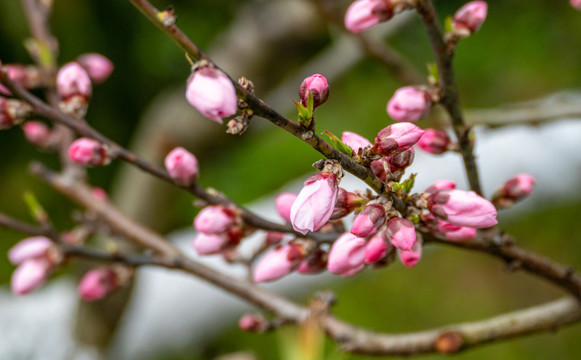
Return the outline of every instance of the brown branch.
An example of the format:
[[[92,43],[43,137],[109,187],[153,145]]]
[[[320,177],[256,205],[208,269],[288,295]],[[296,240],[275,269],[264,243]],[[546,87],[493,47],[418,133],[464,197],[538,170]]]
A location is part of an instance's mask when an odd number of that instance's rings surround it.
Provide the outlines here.
[[[46,236],[46,230],[41,228],[40,227],[25,223],[0,213],[0,227],[12,229],[29,235],[38,236]]]

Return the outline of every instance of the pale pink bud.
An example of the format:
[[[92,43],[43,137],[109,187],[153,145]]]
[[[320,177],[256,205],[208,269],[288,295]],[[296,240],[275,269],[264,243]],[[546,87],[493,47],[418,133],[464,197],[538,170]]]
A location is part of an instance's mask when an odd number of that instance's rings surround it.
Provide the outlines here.
[[[114,69],[114,65],[109,59],[102,55],[97,53],[88,53],[82,55],[77,58],[78,63],[84,68],[93,82],[97,84],[102,83],[108,79]]]
[[[270,251],[263,256],[257,264],[254,270],[254,282],[267,282],[276,280],[290,273],[298,264],[302,259],[303,255],[299,246],[294,244],[287,244],[278,247]]]
[[[481,26],[486,19],[488,6],[485,1],[473,1],[468,3],[463,6],[455,13],[453,21],[453,26],[456,31],[466,30],[470,33],[476,32]]]
[[[493,226],[497,224],[497,213],[496,209],[492,203],[476,194],[475,192],[458,190],[442,190],[434,194],[429,197],[429,207],[432,214],[445,221],[456,225],[477,228],[485,228]]]
[[[414,122],[425,116],[429,113],[431,106],[431,99],[429,94],[425,91],[413,86],[407,86],[397,90],[387,104],[387,113],[396,121],[403,121]]]
[[[296,273],[307,274],[315,274],[320,272],[326,269],[327,263],[327,253],[321,249],[316,249],[313,253],[309,254],[309,256],[301,261],[296,269]]]
[[[409,268],[413,267],[420,261],[422,253],[422,245],[420,241],[417,241],[414,245],[410,251],[398,250],[398,254],[403,265]]]
[[[455,189],[456,185],[453,181],[449,180],[437,180],[430,186],[425,190],[425,192],[430,194],[434,194],[441,190],[448,190]]]
[[[75,162],[87,166],[98,166],[107,163],[109,160],[107,152],[104,146],[99,142],[95,140],[87,138],[81,138],[74,141],[69,148],[69,157]]]
[[[32,259],[22,262],[14,271],[11,278],[11,286],[12,292],[18,295],[22,295],[26,294],[40,286],[43,285],[49,275],[51,266],[49,262],[45,259],[39,258],[41,259]]]
[[[417,144],[421,149],[429,153],[434,154],[441,154],[447,151],[449,146],[451,143],[451,139],[445,131],[436,129],[426,129],[424,135],[420,139]]]
[[[315,109],[327,101],[329,94],[329,89],[327,81],[325,77],[319,74],[315,74],[305,78],[299,88],[299,95],[301,102],[303,106],[307,106],[308,100],[309,92],[311,92],[313,97],[313,108]]]
[[[190,185],[197,179],[199,172],[199,168],[197,158],[192,153],[181,147],[177,147],[168,154],[165,159],[165,167],[171,177],[183,185]]]
[[[347,132],[343,132],[341,140],[343,143],[352,148],[352,150],[356,153],[358,153],[360,149],[363,149],[368,146],[371,146],[371,143],[365,138],[353,132],[351,132],[345,131]]]
[[[503,187],[502,192],[504,196],[509,198],[516,199],[520,199],[527,196],[531,194],[534,185],[536,181],[532,176],[522,173],[524,174],[519,174],[514,177],[506,182]]]
[[[341,275],[344,277],[350,276],[355,274],[363,269],[365,265],[365,251],[366,243],[365,239],[356,236],[350,233],[345,233],[338,238],[333,244],[329,254],[328,263],[327,267],[330,272]]]
[[[415,152],[412,146],[410,148],[391,156],[385,158],[387,162],[389,169],[392,173],[398,171],[403,171],[412,164],[415,156]]]
[[[375,139],[374,148],[373,148],[376,153],[386,156],[390,156],[397,152],[405,150],[413,146],[421,137],[424,133],[424,130],[409,122],[403,122],[401,123],[397,123],[386,127],[379,132]]]
[[[365,263],[370,264],[378,261],[382,259],[386,255],[387,251],[390,247],[390,246],[385,240],[383,232],[379,232],[369,240],[366,246],[365,251]]]
[[[341,218],[347,215],[357,208],[361,206],[365,203],[366,199],[359,195],[345,190],[339,187],[338,192],[337,199],[330,220],[336,220]]]
[[[389,158],[384,156],[381,159],[372,161],[370,165],[372,172],[381,180],[385,182],[387,178],[387,174],[386,167],[389,168],[388,159]]]
[[[389,20],[393,15],[393,10],[391,0],[357,0],[350,5],[345,15],[344,22],[346,28],[353,33],[358,33],[366,30],[376,25],[381,22]]]
[[[365,207],[355,218],[351,229],[351,233],[359,237],[366,237],[371,236],[377,232],[379,228],[383,226],[386,220],[385,209],[382,205],[378,204],[372,204]]]
[[[393,218],[388,221],[386,229],[386,237],[389,239],[393,246],[401,250],[410,251],[415,243],[417,239],[414,224],[410,221],[406,219],[400,218]]]
[[[570,0],[570,2],[571,6],[578,10],[581,10],[581,0]]]
[[[237,107],[238,101],[235,88],[231,80],[222,72],[216,68],[208,66],[197,69],[194,71],[187,81],[186,93],[185,94],[187,101],[203,115],[221,124],[223,123],[222,118],[234,115],[237,111]]]
[[[236,215],[233,210],[221,205],[212,205],[206,207],[199,212],[194,221],[194,226],[197,231],[207,234],[217,234],[226,232],[230,227],[234,225],[236,219]]]
[[[311,176],[305,181],[304,186],[301,190],[291,208],[290,218],[294,229],[300,233],[305,234],[309,231],[315,231],[325,225],[332,215],[336,202],[338,191],[338,182],[337,178],[334,174],[325,172]]]
[[[216,254],[220,252],[229,246],[230,242],[227,234],[212,234],[198,233],[194,238],[192,245],[193,247],[199,255],[207,255]]]
[[[99,187],[93,187],[91,190],[92,195],[99,200],[104,201],[108,199],[108,196],[105,190]]]
[[[78,290],[79,296],[84,300],[89,301],[93,301],[101,299],[117,289],[119,286],[119,281],[116,273],[110,267],[102,267],[90,271],[85,274],[79,283]]]
[[[459,226],[443,221],[438,221],[437,226],[439,231],[446,240],[460,242],[470,240],[476,236],[476,229],[469,227],[465,227]]]
[[[73,96],[80,96],[86,99],[90,97],[92,92],[92,86],[90,78],[86,71],[85,71],[81,65],[75,62],[71,62],[63,66],[58,72],[56,82],[58,91],[62,99],[65,100]]]
[[[42,122],[38,121],[28,121],[22,125],[22,129],[27,141],[33,145],[41,147],[45,145],[48,140],[50,136],[51,130],[47,125]]]
[[[285,221],[290,222],[291,208],[296,199],[298,195],[294,193],[286,192],[287,193],[282,193],[278,195],[275,199],[275,206],[278,213]]]
[[[24,65],[18,64],[9,64],[5,66],[6,70],[7,77],[17,84],[24,88],[28,88],[29,82],[27,71],[27,69]],[[12,95],[10,91],[2,85],[0,83],[0,94],[10,96]]]
[[[48,251],[53,245],[52,241],[46,237],[42,236],[37,236],[24,239],[19,242],[10,249],[8,253],[8,257],[11,263],[15,265],[18,265],[28,260],[46,257]]]
[[[268,326],[266,319],[259,314],[244,314],[239,320],[238,324],[240,329],[250,332],[257,332],[265,330]]]

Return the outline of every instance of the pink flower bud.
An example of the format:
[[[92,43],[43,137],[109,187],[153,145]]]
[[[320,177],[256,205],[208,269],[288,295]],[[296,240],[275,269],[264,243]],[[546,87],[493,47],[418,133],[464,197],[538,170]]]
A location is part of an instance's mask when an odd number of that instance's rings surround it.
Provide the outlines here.
[[[280,243],[284,238],[284,234],[279,232],[269,231],[266,233],[265,244],[270,245],[276,245]]]
[[[437,180],[430,186],[425,190],[425,192],[430,194],[434,194],[441,190],[448,190],[455,189],[456,185],[453,181],[449,180]]]
[[[380,131],[375,139],[374,147],[373,150],[377,153],[386,156],[390,156],[397,152],[405,150],[413,146],[421,137],[424,133],[423,130],[415,125],[408,122],[401,122],[403,123],[398,123],[388,126]]]
[[[428,198],[430,212],[435,216],[439,218],[455,225],[477,228],[485,228],[493,226],[497,224],[497,213],[496,209],[492,203],[476,194],[475,192],[458,190],[442,190],[432,195]]]
[[[311,92],[313,97],[313,108],[315,109],[327,101],[329,94],[329,89],[327,81],[325,77],[319,74],[315,74],[305,78],[299,88],[299,96],[301,100],[301,104],[307,107],[309,92]]]
[[[460,242],[470,240],[476,236],[476,229],[469,227],[463,227],[451,224],[447,222],[443,221],[438,221],[437,226],[439,231],[446,240]]]
[[[76,163],[87,166],[97,166],[106,164],[109,160],[107,152],[105,148],[102,144],[95,140],[87,138],[79,138],[72,143],[69,148],[69,156]]]
[[[86,71],[85,71],[81,65],[75,62],[71,62],[63,66],[58,72],[56,82],[58,91],[62,99],[65,100],[77,95],[87,99],[91,96],[92,90],[92,86],[90,78]]]
[[[305,234],[309,231],[315,231],[325,225],[332,215],[336,202],[338,191],[338,181],[336,176],[331,173],[324,172],[310,177],[305,181],[304,186],[301,190],[291,208],[290,218],[294,229],[300,233]]]
[[[477,31],[481,26],[486,19],[488,6],[485,1],[473,1],[468,3],[463,6],[455,13],[453,21],[453,26],[456,31],[468,31],[468,35]]]
[[[451,139],[445,131],[434,129],[426,129],[424,135],[420,139],[417,144],[421,149],[429,153],[434,154],[441,154],[447,151],[449,146],[451,143]]]
[[[207,66],[199,68],[193,72],[187,81],[186,93],[185,94],[187,101],[203,115],[208,118],[222,124],[223,122],[222,118],[234,115],[237,111],[237,107],[238,101],[235,88],[231,80],[222,72],[216,68]]]
[[[199,168],[197,158],[192,153],[181,147],[177,147],[168,154],[165,159],[165,167],[171,177],[182,185],[191,185],[197,178],[199,174]]]
[[[403,265],[409,268],[413,267],[420,261],[422,253],[422,245],[420,241],[417,241],[414,245],[410,251],[398,250],[398,254]]]
[[[218,234],[226,232],[230,227],[234,225],[236,219],[236,215],[233,210],[221,205],[212,205],[206,207],[199,212],[194,221],[194,226],[197,231],[207,234]]]
[[[384,224],[386,219],[385,209],[382,205],[378,204],[372,204],[365,207],[355,218],[351,229],[351,233],[359,237],[366,237],[374,235]]]
[[[413,247],[417,239],[414,224],[410,221],[406,219],[400,218],[393,218],[388,221],[386,231],[386,237],[390,240],[394,247],[406,251],[410,251]]]
[[[245,331],[252,332],[259,332],[265,330],[268,326],[266,319],[259,314],[244,314],[239,320],[238,324],[240,328]]]
[[[110,267],[101,267],[90,271],[84,275],[79,284],[78,289],[79,296],[84,300],[89,301],[99,300],[116,290],[119,286],[119,281],[116,273]]]
[[[52,241],[46,237],[42,236],[37,236],[24,239],[19,242],[9,250],[8,257],[11,263],[15,265],[19,265],[28,260],[42,258],[46,257],[49,249],[53,247]]]
[[[429,113],[431,106],[431,98],[427,92],[416,87],[408,86],[397,90],[387,104],[387,113],[396,121],[403,121],[414,122],[425,116]]]
[[[345,144],[352,148],[352,150],[356,153],[358,153],[360,149],[363,149],[368,146],[371,146],[371,143],[365,138],[353,132],[351,132],[345,131],[347,132],[343,132],[341,141]]]
[[[408,149],[391,156],[387,157],[386,158],[389,169],[392,173],[399,171],[403,171],[412,164],[415,156],[415,152],[412,146]]]
[[[227,248],[230,243],[229,239],[227,234],[212,234],[198,233],[194,238],[192,245],[194,249],[200,255],[207,255],[216,254]]]
[[[342,235],[334,242],[329,254],[328,264],[327,267],[330,272],[341,275],[344,277],[350,276],[355,274],[363,269],[365,265],[365,251],[366,243],[365,239],[356,236],[350,233],[346,233]]]
[[[527,174],[519,174],[514,177],[506,182],[502,190],[503,196],[514,199],[520,199],[525,197],[531,194],[533,186],[536,182],[534,178]]]
[[[300,246],[293,244],[288,244],[277,247],[265,254],[260,260],[254,270],[254,282],[267,282],[276,280],[288,274],[296,267],[303,257]]]
[[[350,5],[345,15],[344,23],[346,28],[353,33],[358,33],[366,30],[382,22],[389,20],[393,15],[393,10],[391,0],[357,0]]]
[[[570,3],[572,7],[578,10],[581,10],[581,0],[570,0]]]
[[[327,263],[327,253],[321,249],[316,249],[313,253],[309,254],[309,256],[301,261],[296,269],[296,273],[307,274],[315,274],[320,272],[326,269]]]
[[[99,200],[104,201],[108,199],[108,196],[105,190],[99,187],[93,187],[91,190],[93,197]]]
[[[379,232],[369,240],[365,248],[365,263],[370,264],[378,261],[382,259],[386,254],[390,247],[390,244],[387,243],[383,232]]]
[[[291,208],[296,199],[298,195],[294,193],[286,192],[287,193],[282,193],[277,196],[275,200],[275,206],[278,213],[285,221],[290,222],[290,218]]]
[[[98,84],[102,83],[108,79],[114,69],[114,65],[109,59],[102,55],[97,53],[90,53],[81,55],[77,59],[78,63],[85,69],[91,79],[94,83]]]
[[[17,84],[22,87],[27,88],[31,87],[31,83],[26,66],[19,64],[6,64],[6,69],[7,77]],[[10,96],[12,95],[10,91],[2,85],[0,83],[0,94]]]
[[[18,295],[23,295],[28,293],[44,284],[49,275],[51,266],[47,260],[42,258],[38,259],[30,259],[23,262],[16,268],[11,277],[11,286],[12,292]]]
[[[366,199],[363,197],[354,193],[345,190],[339,187],[338,192],[337,198],[333,212],[331,216],[330,220],[336,220],[341,218],[347,215],[357,208],[364,205]]]
[[[381,159],[372,161],[370,165],[370,167],[372,171],[376,176],[378,178],[383,181],[386,181],[387,177],[387,173],[386,168],[389,169],[388,159],[389,158],[384,156]]]
[[[51,130],[47,125],[42,122],[38,121],[27,121],[22,127],[23,132],[28,142],[35,146],[41,147],[45,145],[48,140],[50,136]]]

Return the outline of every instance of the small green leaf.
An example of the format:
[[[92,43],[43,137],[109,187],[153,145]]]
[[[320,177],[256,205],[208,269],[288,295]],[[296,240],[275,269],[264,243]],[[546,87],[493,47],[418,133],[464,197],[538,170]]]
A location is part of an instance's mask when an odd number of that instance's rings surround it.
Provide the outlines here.
[[[439,71],[437,65],[434,63],[428,63],[427,66],[429,74],[430,82],[432,82],[434,84],[438,83],[439,79]]]
[[[415,182],[415,178],[417,174],[413,173],[412,173],[408,179],[403,182],[403,188],[406,193],[409,193],[410,191],[413,187]]]
[[[335,148],[341,152],[346,154],[350,156],[354,153],[353,152],[352,148],[342,142],[337,136],[332,133],[328,131],[323,131],[321,134],[326,136],[328,140],[329,143]]]
[[[445,32],[450,33],[454,31],[453,24],[453,17],[451,16],[447,16],[444,23],[444,28]]]
[[[408,221],[409,219],[412,223],[416,224],[420,222],[420,218],[418,214],[415,213],[408,216]]]
[[[399,183],[394,183],[396,182],[392,183],[391,188],[392,191],[396,192],[402,189],[402,185]]]
[[[26,204],[33,219],[40,223],[46,223],[48,219],[48,215],[33,193],[29,191],[26,191],[23,196]]]
[[[308,115],[308,110],[299,102],[295,100],[293,100],[298,111],[299,120],[302,122],[310,119],[310,117]]]
[[[313,116],[314,110],[314,99],[313,95],[311,91],[309,91],[307,105],[308,116],[310,120]]]

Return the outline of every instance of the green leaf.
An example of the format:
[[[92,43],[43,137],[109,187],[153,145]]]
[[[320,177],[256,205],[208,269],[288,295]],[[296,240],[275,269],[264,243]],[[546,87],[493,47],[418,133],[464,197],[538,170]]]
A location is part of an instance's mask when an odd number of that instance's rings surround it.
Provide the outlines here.
[[[419,215],[414,213],[415,214],[413,214],[409,216],[408,217],[408,221],[409,219],[412,223],[416,224],[420,222],[420,219]]]
[[[46,212],[33,193],[29,191],[26,191],[23,196],[26,204],[33,219],[40,223],[44,223],[48,221],[48,216]]]
[[[324,131],[320,134],[327,136],[325,137],[327,138],[329,143],[335,148],[341,152],[346,154],[350,156],[354,153],[351,147],[350,147],[342,142],[337,136],[332,133],[328,131]]]
[[[307,105],[308,117],[310,120],[313,116],[314,110],[314,98],[311,91],[309,91]]]
[[[439,79],[439,71],[437,65],[434,63],[428,63],[427,66],[429,74],[430,82],[434,84],[438,83]]]
[[[410,191],[413,187],[415,182],[416,173],[412,173],[408,179],[403,182],[403,188],[406,193],[409,193]]]
[[[444,28],[445,32],[450,33],[454,31],[453,24],[453,17],[451,16],[447,16],[444,23]]]
[[[308,110],[299,102],[295,100],[293,100],[297,108],[299,115],[299,119],[302,121],[300,122],[308,120],[311,118],[308,115]]]

